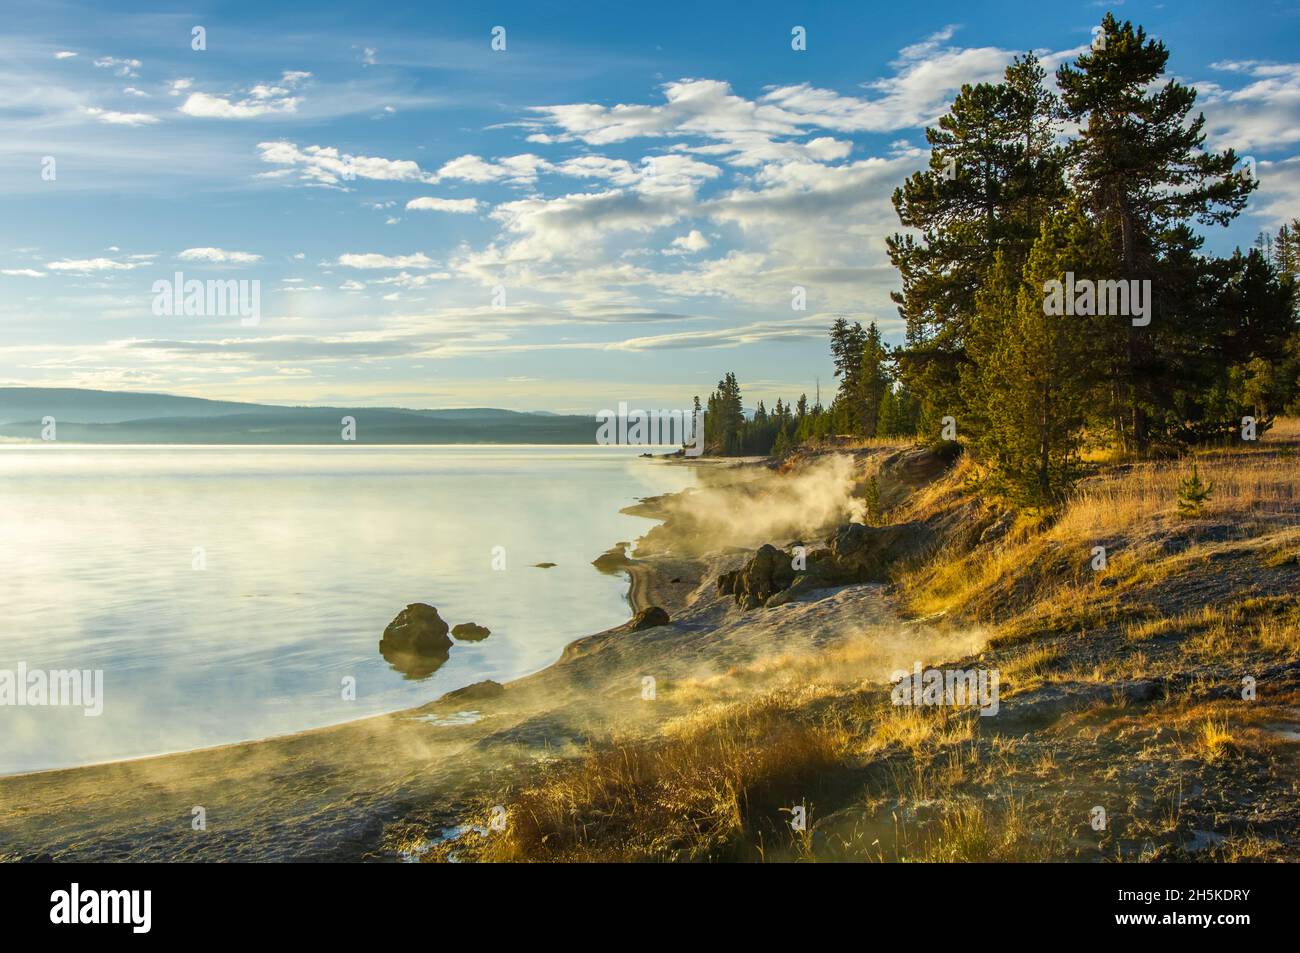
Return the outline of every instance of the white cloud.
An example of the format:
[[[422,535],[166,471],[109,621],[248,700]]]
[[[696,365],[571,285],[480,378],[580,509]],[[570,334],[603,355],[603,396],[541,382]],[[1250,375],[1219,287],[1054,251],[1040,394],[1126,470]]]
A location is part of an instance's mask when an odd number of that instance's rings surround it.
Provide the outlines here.
[[[671,244],[673,248],[692,253],[704,250],[710,247],[710,241],[697,229],[692,229],[687,235],[674,238]]]
[[[92,259],[64,259],[50,262],[45,265],[49,271],[83,272],[129,270],[145,265],[144,261],[126,262],[101,257]]]
[[[1265,219],[1272,229],[1300,218],[1300,156],[1294,156],[1278,161],[1261,161],[1257,167],[1261,187],[1251,195],[1249,211]]]
[[[127,77],[134,77],[138,75],[137,71],[142,64],[140,60],[109,57],[102,57],[94,60],[94,67],[113,69],[118,76]]]
[[[601,257],[604,238],[617,233],[643,233],[678,222],[686,212],[685,197],[677,195],[650,195],[628,190],[611,189],[601,192],[571,194],[551,199],[532,197],[498,205],[492,213],[492,218],[502,223],[505,233],[518,237],[509,250],[512,258],[547,260],[570,257],[591,258]]]
[[[320,185],[337,185],[341,182],[358,178],[389,181],[426,181],[427,177],[416,162],[409,160],[392,160],[380,157],[351,155],[342,153],[336,148],[313,145],[299,148],[296,144],[284,141],[258,143],[258,148],[263,162],[287,167],[276,172],[284,175],[296,169],[301,180]],[[267,177],[276,173],[264,173]]]
[[[433,269],[438,264],[422,253],[402,256],[388,256],[377,253],[350,253],[338,256],[336,263],[340,266],[361,269]]]
[[[178,260],[198,262],[243,264],[252,263],[262,260],[262,256],[248,252],[238,251],[230,251],[215,247],[196,247],[183,250],[177,256]]]
[[[284,71],[278,84],[259,83],[249,88],[243,98],[232,96],[219,96],[201,92],[191,93],[179,108],[182,113],[199,118],[234,119],[251,119],[269,115],[291,113],[295,112],[302,99],[293,93],[313,74],[305,71]],[[174,81],[173,92],[178,90]]]
[[[294,97],[260,100],[255,98],[238,101],[198,92],[189,95],[179,109],[183,113],[197,118],[242,119],[255,118],[272,114],[295,111],[300,100]]]
[[[1240,153],[1244,150],[1263,150],[1281,147],[1300,141],[1300,63],[1274,64],[1250,61],[1212,63],[1212,68],[1251,78],[1252,82],[1237,90],[1228,90],[1215,83],[1196,84],[1201,92],[1197,103],[1205,111],[1209,144],[1216,149],[1234,148]]]
[[[79,54],[73,51],[68,51],[59,51],[54,54],[54,58],[61,60],[75,57]]]
[[[0,269],[0,273],[6,276],[21,277],[42,278],[46,276],[45,273],[34,269],[27,268],[25,269]]]
[[[430,182],[452,179],[477,183],[504,181],[519,183],[534,183],[539,173],[551,169],[550,163],[533,154],[521,154],[490,161],[473,154],[466,154],[449,161],[429,178]]]
[[[139,126],[156,124],[162,121],[156,116],[144,113],[126,113],[93,107],[87,107],[83,110],[87,115],[91,116],[101,123],[130,126]]]
[[[430,197],[420,197],[407,202],[405,206],[406,210],[435,211],[446,212],[456,214],[471,214],[477,211],[481,204],[477,199],[453,199]]]
[[[998,79],[1013,53],[993,47],[965,49],[945,46],[955,30],[951,27],[903,50],[893,63],[894,75],[864,84],[869,96],[844,95],[806,83],[770,88],[753,101],[735,93],[727,82],[705,79],[682,79],[662,85],[664,102],[658,105],[577,103],[533,108],[542,118],[532,125],[559,130],[534,132],[528,139],[544,144],[577,140],[595,146],[644,137],[693,137],[713,140],[711,144],[682,147],[705,154],[726,156],[737,165],[755,165],[768,161],[800,159],[829,160],[847,158],[852,144],[821,135],[803,144],[793,141],[815,128],[850,133],[891,131],[921,126],[940,115],[953,95],[963,84]]]

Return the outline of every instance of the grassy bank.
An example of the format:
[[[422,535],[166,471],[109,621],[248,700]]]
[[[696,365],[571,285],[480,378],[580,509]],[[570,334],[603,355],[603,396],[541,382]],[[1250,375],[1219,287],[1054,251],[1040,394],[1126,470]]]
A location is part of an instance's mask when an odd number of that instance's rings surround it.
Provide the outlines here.
[[[880,519],[934,527],[938,542],[924,557],[894,568],[892,596],[905,613],[938,627],[939,639],[916,637],[918,660],[964,640],[987,647],[958,666],[998,670],[1002,704],[997,716],[981,717],[970,709],[895,707],[878,679],[878,653],[870,639],[848,639],[835,647],[767,656],[718,674],[665,686],[664,697],[684,712],[649,734],[601,739],[576,758],[549,760],[480,797],[466,832],[437,844],[424,859],[488,860],[1300,860],[1300,606],[1300,423],[1286,420],[1257,445],[1202,451],[1190,460],[1099,464],[1060,512],[1051,515],[1005,512],[980,502],[972,487],[979,476],[967,462],[899,499]],[[1179,489],[1193,462],[1213,491],[1199,516],[1178,515]],[[505,830],[489,829],[496,806],[506,810]],[[789,823],[799,807],[809,819],[801,832]]]

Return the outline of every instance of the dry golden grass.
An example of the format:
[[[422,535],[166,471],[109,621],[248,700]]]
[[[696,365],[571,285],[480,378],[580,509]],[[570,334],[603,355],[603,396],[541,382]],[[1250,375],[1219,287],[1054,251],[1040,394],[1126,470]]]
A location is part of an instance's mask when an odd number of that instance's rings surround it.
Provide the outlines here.
[[[1300,605],[1292,595],[1248,599],[1224,608],[1207,607],[1184,618],[1183,626],[1196,633],[1181,646],[1183,653],[1210,664],[1219,663],[1227,664],[1245,654],[1261,651],[1287,658],[1300,657]]]
[[[1166,617],[1134,623],[1126,626],[1124,632],[1125,639],[1131,642],[1141,642],[1163,636],[1178,630],[1180,626],[1180,621],[1178,617]]]
[[[1084,480],[1053,521],[1034,515],[1019,517],[997,545],[968,550],[950,547],[926,563],[901,572],[897,579],[910,610],[919,616],[947,613],[1000,623],[992,644],[1007,644],[1060,628],[1068,620],[1070,632],[1134,616],[1134,604],[1125,594],[1208,564],[1211,559],[1235,552],[1257,551],[1266,566],[1300,565],[1300,458],[1296,451],[1300,421],[1284,420],[1258,444],[1200,451],[1183,460],[1133,463]],[[966,462],[952,474],[916,497],[905,512],[908,519],[925,519],[960,500],[975,468]],[[1215,485],[1201,520],[1189,521],[1176,518],[1179,485],[1195,460],[1202,480]],[[1171,623],[1158,619],[1148,628],[1130,624],[1130,638],[1137,642],[1166,632]],[[1094,545],[1106,545],[1106,568],[1093,571]],[[1193,535],[1179,551],[1164,547],[1166,537]],[[1198,527],[1220,527],[1212,541],[1197,541]],[[1280,631],[1273,638],[1288,642]]]
[[[1290,859],[1295,849],[1276,840],[1250,833],[1241,836],[1228,838],[1215,849],[1216,859],[1229,863],[1256,862],[1272,862]]]
[[[886,709],[872,722],[865,748],[866,752],[874,752],[896,744],[915,753],[923,748],[936,749],[972,740],[974,733],[974,716],[957,709],[938,707],[898,706]]]
[[[487,861],[736,859],[751,855],[758,832],[781,829],[781,811],[803,803],[817,777],[839,765],[854,741],[852,734],[840,721],[813,722],[796,717],[802,699],[773,692],[741,703],[717,706],[670,723],[661,737],[650,742],[618,742],[592,750],[582,758],[550,766],[539,779],[509,796],[507,830],[456,845],[474,859]],[[790,831],[787,846],[801,849]]]
[[[1027,683],[1032,683],[1044,680],[1063,655],[1062,649],[1056,646],[1046,645],[1027,648],[1003,665],[1001,676],[1019,690]]]
[[[1241,752],[1293,761],[1297,743],[1275,730],[1278,725],[1295,724],[1296,693],[1285,694],[1268,703],[1257,701],[1245,704],[1238,700],[1206,700],[1201,690],[1171,696],[1164,704],[1128,710],[1114,710],[1104,725],[1105,732],[1117,738],[1145,737],[1153,740],[1155,757],[1166,760],[1171,754],[1220,766]]]
[[[595,861],[763,859],[776,850],[791,859],[811,859],[811,838],[790,829],[785,815],[795,803],[807,806],[812,825],[811,795],[820,780],[862,760],[894,750],[907,751],[909,767],[895,781],[909,796],[921,801],[960,781],[978,717],[962,709],[883,705],[819,686],[766,692],[740,700],[715,702],[667,723],[657,738],[616,741],[593,749],[581,757],[547,766],[534,781],[499,798],[508,808],[508,829],[485,836],[472,832],[429,853],[430,861],[450,856],[481,861]],[[487,809],[476,820],[486,825]]]
[[[1021,803],[1014,799],[1009,799],[994,809],[977,802],[959,803],[948,807],[934,832],[908,837],[904,831],[899,855],[904,859],[941,863],[1024,862],[1045,861],[1059,855],[1064,835],[1061,826],[1030,821]]]
[[[661,687],[666,697],[691,713],[664,724],[654,737],[630,737],[594,747],[580,758],[548,764],[526,783],[497,797],[510,811],[507,830],[487,836],[469,835],[430,854],[484,860],[631,860],[813,859],[814,795],[865,765],[883,766],[884,785],[871,790],[869,803],[937,807],[937,820],[895,824],[891,857],[932,861],[1044,860],[1069,855],[1069,824],[1030,817],[1007,783],[1044,784],[1060,774],[1056,752],[1025,739],[980,735],[979,720],[970,710],[887,705],[878,688],[885,658],[872,637],[826,649],[793,651]],[[1174,517],[1179,485],[1191,461],[1135,462],[1084,482],[1054,521],[1040,516],[1020,517],[995,546],[953,546],[895,579],[911,611],[996,623],[996,637],[986,644],[1012,693],[1055,679],[1103,682],[1150,674],[1153,666],[1192,662],[1195,671],[1236,670],[1247,652],[1300,657],[1300,609],[1292,595],[1244,595],[1228,603],[1167,616],[1155,609],[1147,588],[1181,574],[1216,571],[1215,559],[1248,555],[1264,566],[1288,567],[1300,554],[1300,463],[1289,441],[1300,440],[1300,422],[1287,421],[1258,446],[1196,453],[1201,479],[1215,485],[1202,520],[1191,523]],[[1078,715],[1077,731],[1127,744],[1135,761],[1189,758],[1228,772],[1239,756],[1281,759],[1295,746],[1269,727],[1296,699],[1272,699],[1272,706],[1206,700],[1208,686],[1195,680],[1156,705],[1128,704],[1123,694]],[[975,471],[964,459],[949,476],[912,495],[892,519],[980,512],[965,484]],[[1120,653],[1071,655],[1077,640],[1103,628],[1123,634]],[[1274,845],[1242,837],[1221,852],[1246,860],[1274,856]],[[1178,830],[1181,794],[1173,792],[1164,813],[1145,819],[1155,833]],[[796,834],[788,825],[788,811],[798,803],[810,811],[810,830]],[[1093,571],[1091,547],[1106,539],[1108,567]],[[995,800],[972,799],[965,785],[998,789]],[[869,806],[865,824],[883,823]]]
[[[1236,738],[1225,719],[1207,718],[1199,727],[1196,736],[1196,740],[1192,750],[1210,764],[1222,762],[1237,746]]]
[[[1054,531],[1065,539],[1083,539],[1122,533],[1139,524],[1171,518],[1176,509],[1179,485],[1190,470],[1190,462],[1139,463],[1123,473],[1100,477],[1084,482],[1064,512]],[[1254,515],[1300,512],[1300,461],[1262,453],[1255,455],[1245,451],[1213,457],[1194,456],[1201,480],[1212,485],[1213,491],[1205,506],[1203,519],[1210,520]]]

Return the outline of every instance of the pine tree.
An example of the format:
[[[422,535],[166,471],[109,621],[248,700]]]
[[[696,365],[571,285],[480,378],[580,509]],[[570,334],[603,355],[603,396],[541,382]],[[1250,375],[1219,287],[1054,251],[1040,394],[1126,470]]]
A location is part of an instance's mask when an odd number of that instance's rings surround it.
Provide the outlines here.
[[[1090,234],[1087,224],[1075,209],[1046,220],[1020,277],[1008,256],[998,255],[979,297],[969,345],[973,363],[963,374],[963,393],[972,415],[971,443],[977,457],[989,467],[991,485],[997,492],[1025,505],[1044,507],[1060,500],[1077,475],[1088,382],[1079,370],[1087,365],[1089,319],[1045,313],[1043,286],[1086,257]]]
[[[1233,170],[1237,160],[1233,150],[1217,153],[1204,150],[1204,115],[1191,116],[1197,92],[1172,80],[1157,87],[1170,55],[1162,42],[1147,39],[1145,31],[1108,13],[1101,22],[1104,45],[1081,54],[1073,65],[1065,64],[1056,71],[1065,117],[1081,126],[1081,133],[1068,150],[1071,183],[1091,213],[1110,235],[1118,273],[1107,277],[1126,280],[1151,280],[1156,287],[1172,288],[1173,282],[1162,282],[1161,259],[1193,238],[1184,227],[1194,219],[1204,224],[1226,224],[1241,211],[1255,182]],[[1152,417],[1165,402],[1160,398],[1167,381],[1153,334],[1129,323],[1110,358],[1121,371],[1113,382],[1117,435],[1124,444],[1142,452],[1151,444]]]
[[[1204,483],[1200,480],[1196,465],[1193,462],[1191,474],[1180,482],[1179,492],[1177,502],[1177,513],[1184,518],[1196,518],[1202,515],[1206,503],[1211,497],[1213,485]]]
[[[925,130],[932,149],[929,169],[912,175],[892,197],[901,225],[920,231],[920,236],[898,234],[886,241],[891,261],[899,270],[904,290],[892,296],[906,325],[906,342],[899,366],[903,380],[923,397],[922,418],[936,430],[939,416],[959,412],[958,379],[967,360],[966,337],[974,313],[976,295],[999,249],[1019,268],[1037,236],[1042,216],[1060,204],[1065,195],[1060,149],[1055,145],[1057,102],[1044,85],[1045,74],[1033,53],[1017,58],[1007,69],[1003,84],[965,85],[937,127]]]
[[[771,454],[779,458],[788,454],[792,450],[792,445],[790,437],[786,428],[782,427],[778,432],[774,443],[771,450]]]
[[[838,433],[859,433],[861,423],[858,405],[860,385],[859,381],[863,351],[866,341],[866,334],[859,323],[849,323],[845,318],[837,318],[830,330],[832,359],[835,367],[835,376],[840,379],[839,389],[832,407],[838,407],[836,419]]]
[[[877,325],[872,321],[866,332],[860,359],[856,394],[857,414],[857,433],[872,438],[877,434],[881,403],[890,385],[887,352]]]
[[[745,423],[740,388],[734,373],[728,371],[719,383],[717,389],[708,399],[705,417],[705,444],[708,452],[729,456],[743,453],[743,430]]]
[[[882,513],[879,491],[878,477],[874,474],[868,480],[864,495],[864,500],[868,522],[873,525],[877,524],[881,521]]]

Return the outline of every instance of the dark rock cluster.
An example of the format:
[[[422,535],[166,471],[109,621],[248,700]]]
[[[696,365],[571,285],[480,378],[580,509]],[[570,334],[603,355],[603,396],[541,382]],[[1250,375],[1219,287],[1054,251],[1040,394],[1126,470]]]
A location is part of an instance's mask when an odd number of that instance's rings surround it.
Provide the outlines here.
[[[840,527],[821,548],[807,548],[802,563],[796,560],[795,543],[783,550],[769,544],[762,546],[741,569],[720,574],[717,584],[719,593],[732,595],[737,605],[746,609],[781,606],[805,591],[857,583],[887,581],[889,567],[898,561],[920,553],[929,542],[932,533],[921,524],[902,524],[879,527],[849,522]]]
[[[385,629],[379,647],[380,654],[395,669],[401,672],[409,679],[427,678],[448,660],[453,643],[448,631],[460,641],[481,641],[490,635],[490,629],[472,622],[459,624],[452,630],[442,618],[435,607],[422,603],[413,603],[402,610]]]

